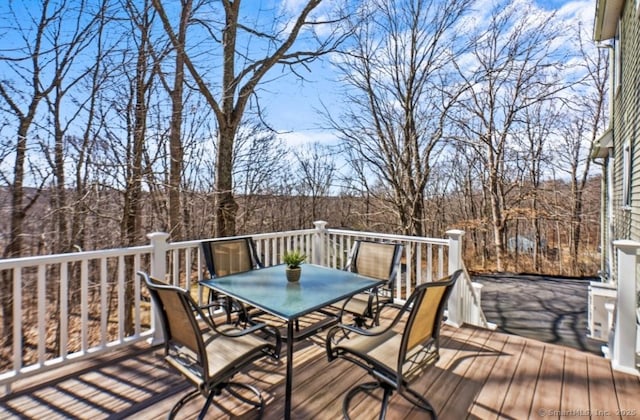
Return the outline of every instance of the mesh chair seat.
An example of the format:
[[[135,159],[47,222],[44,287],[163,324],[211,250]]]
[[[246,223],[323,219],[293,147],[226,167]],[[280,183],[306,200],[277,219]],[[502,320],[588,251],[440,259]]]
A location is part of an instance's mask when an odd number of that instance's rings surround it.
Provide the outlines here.
[[[380,327],[375,327],[368,330],[373,333],[381,332],[381,334],[372,336],[355,335],[350,339],[343,342],[338,345],[342,350],[364,358],[372,358],[380,362],[380,365],[387,367],[390,374],[395,371],[397,366],[398,350],[400,342],[402,338],[402,334],[391,330],[386,330]]]
[[[255,335],[247,335],[236,337],[230,337],[215,333],[207,332],[202,333],[207,355],[209,383],[218,381],[232,373],[236,366],[243,364],[244,360],[261,351],[268,351],[273,344]],[[194,370],[198,371],[202,369],[195,353],[185,346],[174,346],[170,354],[165,357],[167,361],[182,373],[191,376],[190,380],[197,386],[203,386],[205,375],[193,375]],[[242,331],[238,329],[225,329],[227,333]]]
[[[347,312],[363,318],[366,317],[370,317],[370,318],[374,315],[370,313],[372,304],[372,297],[367,293],[361,293],[350,298],[346,299],[336,302],[333,306],[340,308],[345,312]]]

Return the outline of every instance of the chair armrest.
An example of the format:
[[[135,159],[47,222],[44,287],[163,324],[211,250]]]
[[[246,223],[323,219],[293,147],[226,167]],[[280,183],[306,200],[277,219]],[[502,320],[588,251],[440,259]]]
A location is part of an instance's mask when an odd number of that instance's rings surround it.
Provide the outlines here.
[[[345,332],[344,336],[348,338],[348,333],[354,333],[360,335],[371,337],[380,335],[384,333],[394,326],[394,323],[386,327],[378,327],[366,330],[355,326],[344,324],[340,324],[331,328],[327,333],[325,344],[328,360],[331,361],[336,357],[332,347],[338,342],[334,342],[334,337],[339,331]]]

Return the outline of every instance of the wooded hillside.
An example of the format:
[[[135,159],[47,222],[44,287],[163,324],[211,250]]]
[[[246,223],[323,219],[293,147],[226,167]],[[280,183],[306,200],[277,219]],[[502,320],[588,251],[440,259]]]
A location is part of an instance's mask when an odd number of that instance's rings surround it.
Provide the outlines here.
[[[507,270],[569,275],[595,275],[599,269],[599,202],[600,178],[589,179],[585,193],[583,232],[577,265],[572,264],[569,254],[572,224],[570,217],[570,186],[565,182],[546,183],[540,194],[541,207],[535,220],[526,200],[511,207],[506,239],[508,254]],[[314,197],[308,196],[263,195],[239,196],[238,235],[313,228],[313,221],[326,220],[329,227],[398,234],[404,230],[390,205],[378,199],[352,196],[346,195]],[[494,271],[496,258],[492,250],[489,216],[468,217],[479,209],[486,208],[480,192],[468,195],[461,191],[453,192],[446,196],[436,197],[426,202],[428,218],[424,221],[427,237],[445,238],[447,229],[461,229],[465,231],[465,261],[469,269],[481,271]],[[111,189],[102,190],[95,188],[85,198],[86,202],[76,207],[88,207],[82,228],[75,228],[86,233],[85,241],[73,244],[69,252],[120,247],[119,222],[125,194]],[[55,253],[59,247],[55,222],[58,218],[51,204],[51,192],[42,191],[27,217],[25,233],[25,255],[39,255]],[[213,237],[212,195],[192,193],[184,198],[185,206],[185,239],[201,239]],[[161,196],[145,193],[144,198],[145,205],[141,217],[142,232],[167,231],[166,204]],[[0,246],[5,247],[8,236],[9,206],[3,205],[0,209]],[[8,203],[8,191],[0,188],[0,202]],[[535,225],[540,227],[539,247],[535,247]],[[62,212],[68,223],[73,223],[73,211]],[[149,243],[145,237],[140,237],[136,245]],[[519,191],[518,196],[527,196],[526,191]],[[28,190],[32,195],[36,190]]]

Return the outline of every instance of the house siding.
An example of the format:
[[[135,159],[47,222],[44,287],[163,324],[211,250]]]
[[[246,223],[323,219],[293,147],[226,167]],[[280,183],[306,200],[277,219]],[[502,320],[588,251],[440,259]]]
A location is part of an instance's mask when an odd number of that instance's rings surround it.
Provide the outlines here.
[[[621,81],[619,88],[614,86],[613,121],[614,135],[613,162],[614,166],[613,207],[613,225],[612,240],[625,239],[640,241],[640,111],[640,33],[640,27],[634,1],[626,1],[621,14]],[[624,148],[629,140],[631,145],[630,178],[630,207],[623,206],[623,188]]]
[[[640,272],[637,253],[640,239],[640,18],[637,13],[636,6],[640,0],[627,0],[622,3],[617,0],[597,0],[594,34],[595,41],[609,41],[614,34],[612,29],[616,27],[620,38],[615,43],[614,67],[610,73],[618,86],[612,86],[613,92],[610,123],[613,135],[613,149],[605,160],[605,173],[612,174],[608,180],[613,194],[608,197],[604,194],[605,205],[611,209],[610,233],[607,243],[603,244],[611,252],[616,241],[628,240],[619,244],[619,253],[611,255],[610,276],[607,280],[613,281],[616,288],[615,316],[609,338],[607,354],[611,357],[614,369],[635,374],[640,373],[638,362],[640,343],[640,325],[638,321],[640,313]],[[591,304],[589,310],[590,324],[599,309]],[[624,203],[626,179],[628,179],[629,202]],[[590,290],[590,302],[596,302],[596,288]],[[630,153],[625,152],[625,146],[630,146]],[[635,309],[630,303],[635,299]]]

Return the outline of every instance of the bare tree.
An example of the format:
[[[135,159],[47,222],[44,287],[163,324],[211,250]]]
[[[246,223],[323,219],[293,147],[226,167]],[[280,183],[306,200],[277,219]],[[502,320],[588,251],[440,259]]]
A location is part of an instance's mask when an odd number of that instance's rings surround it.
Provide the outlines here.
[[[339,119],[331,118],[332,125],[340,133],[348,159],[364,185],[367,194],[374,194],[375,186],[384,186],[377,198],[390,204],[399,218],[400,229],[407,234],[422,236],[424,232],[425,208],[425,189],[428,184],[432,165],[442,140],[446,113],[455,100],[455,96],[445,92],[447,67],[456,51],[455,26],[470,3],[466,0],[456,0],[449,2],[434,0],[375,0],[364,3],[360,15],[351,20],[354,42],[344,53],[338,65],[348,87],[345,97],[348,108]]]
[[[565,173],[569,176],[571,190],[570,211],[570,240],[569,252],[573,274],[583,274],[579,268],[578,257],[582,237],[584,200],[584,194],[590,174],[591,162],[590,155],[593,144],[606,125],[606,115],[607,111],[606,102],[608,90],[608,54],[605,50],[596,48],[589,42],[585,40],[586,32],[583,27],[579,25],[574,39],[578,49],[580,62],[578,70],[581,74],[581,82],[573,87],[573,93],[563,116],[557,143],[554,153],[560,171]]]
[[[47,120],[51,126],[43,128],[53,140],[53,151],[51,151],[46,139],[42,139],[42,148],[47,152],[46,157],[51,166],[55,185],[51,199],[55,233],[51,251],[55,253],[68,252],[72,249],[72,239],[69,223],[70,208],[67,191],[67,152],[71,129],[82,113],[84,106],[95,92],[79,92],[78,85],[95,70],[90,66],[78,66],[77,63],[88,49],[95,47],[96,38],[102,31],[102,26],[96,26],[104,10],[92,11],[86,3],[82,2],[77,7],[60,10],[60,17],[47,32],[47,38],[55,55],[54,60],[56,64],[52,72],[52,90],[45,98],[50,115]],[[93,66],[99,66],[98,60]]]
[[[80,43],[62,46],[64,50],[60,51],[51,42],[51,34],[58,34],[67,5],[44,0],[34,14],[26,13],[28,19],[24,19],[24,10],[16,13],[13,2],[9,2],[7,22],[11,21],[12,40],[3,43],[3,49],[0,54],[6,73],[0,81],[0,97],[3,105],[2,110],[12,116],[14,120],[11,124],[17,130],[13,149],[15,154],[13,177],[10,184],[11,204],[9,241],[3,252],[5,258],[22,256],[23,251],[24,223],[29,210],[35,203],[40,194],[42,185],[37,185],[38,181],[44,183],[46,178],[39,178],[37,170],[31,178],[36,192],[25,202],[25,184],[27,156],[29,141],[36,137],[33,125],[41,103],[60,84]],[[12,279],[10,273],[3,273],[0,286],[0,304],[3,322],[1,334],[8,346],[12,340],[11,325],[13,321],[12,302]]]
[[[255,220],[256,214],[263,205],[265,195],[273,193],[277,187],[280,179],[285,178],[285,166],[289,164],[287,160],[287,149],[283,142],[270,130],[258,121],[247,121],[239,127],[234,146],[233,161],[233,189],[242,196],[242,204],[239,208],[238,219],[239,223],[238,230],[245,233],[256,227],[260,230],[260,226]]]
[[[13,41],[7,42],[0,58],[13,74],[6,74],[0,82],[0,96],[3,102],[3,110],[14,116],[17,129],[14,147],[15,153],[13,177],[10,187],[11,195],[10,237],[9,242],[3,253],[4,258],[21,256],[23,249],[23,227],[28,208],[36,201],[38,193],[25,204],[24,197],[25,163],[32,126],[39,104],[55,87],[54,80],[46,80],[46,73],[51,63],[50,57],[52,52],[46,40],[48,29],[58,21],[63,10],[63,6],[57,6],[48,0],[44,0],[39,11],[39,15],[30,16],[35,25],[35,31],[31,30],[13,9],[13,1],[7,5],[13,24],[12,31],[18,34]],[[14,45],[17,40],[22,41],[22,45]],[[13,45],[11,49],[5,49],[9,45]]]
[[[528,211],[522,211],[524,220],[530,225],[532,234],[530,239],[533,243],[533,259],[532,263],[534,271],[539,270],[541,265],[540,256],[541,246],[543,239],[541,220],[543,216],[540,205],[542,184],[546,177],[550,160],[548,143],[554,136],[559,120],[559,113],[552,104],[542,102],[533,105],[523,111],[523,117],[524,130],[520,133],[516,133],[515,138],[521,143],[521,159],[517,162],[522,165],[523,180],[519,195],[526,196],[529,202]],[[516,241],[516,252],[520,251]]]
[[[489,200],[497,269],[504,270],[505,248],[507,223],[510,217],[507,196],[517,184],[517,179],[511,176],[518,173],[517,163],[513,159],[518,156],[511,140],[516,131],[524,129],[520,123],[524,111],[533,105],[554,99],[559,91],[568,87],[559,77],[563,57],[553,42],[559,35],[553,15],[546,15],[529,4],[504,2],[496,5],[485,23],[481,22],[477,34],[472,40],[472,52],[458,59],[459,74],[467,89],[460,102],[454,121],[462,131],[465,144],[479,154],[486,172],[486,187]]]
[[[125,8],[131,20],[133,39],[135,43],[135,68],[129,87],[131,93],[127,107],[127,133],[129,137],[126,149],[126,169],[123,212],[121,222],[122,243],[127,246],[135,245],[142,237],[141,223],[143,164],[144,147],[147,133],[148,105],[150,89],[157,69],[154,65],[151,43],[151,32],[153,16],[153,10],[149,0],[145,0],[139,7],[133,0],[126,0]]]
[[[70,149],[73,163],[75,167],[74,175],[75,193],[71,207],[71,242],[73,246],[83,250],[86,246],[88,217],[92,207],[98,205],[95,195],[91,201],[92,192],[89,184],[92,179],[92,156],[104,122],[98,118],[101,93],[107,79],[106,64],[106,58],[118,42],[120,37],[106,35],[110,18],[108,6],[110,0],[104,0],[100,4],[96,13],[95,48],[93,52],[94,61],[90,67],[91,71],[80,83],[80,89],[87,93],[81,105],[84,112],[85,122],[84,126],[80,131],[80,135],[69,135],[67,145]]]
[[[157,73],[171,100],[171,109],[169,139],[169,168],[168,191],[168,215],[169,223],[168,230],[174,240],[184,240],[185,229],[183,217],[181,191],[184,160],[184,151],[182,137],[184,101],[185,69],[184,49],[187,39],[187,30],[194,6],[192,0],[180,0],[180,14],[176,37],[179,44],[184,47],[175,49],[173,86],[170,86],[162,72]],[[161,57],[155,56],[155,60],[159,62]]]
[[[299,150],[294,151],[295,158],[297,162],[298,191],[303,205],[308,195],[311,199],[310,206],[310,213],[300,221],[304,225],[308,225],[322,216],[321,215],[320,201],[330,195],[333,184],[336,171],[336,164],[330,149],[321,145],[320,143],[314,143],[302,146]],[[306,212],[301,207],[300,212],[301,217],[306,216]]]
[[[184,56],[184,63],[199,89],[216,115],[218,134],[217,138],[215,235],[220,236],[234,235],[237,207],[233,192],[233,151],[236,135],[246,109],[252,96],[256,94],[256,89],[270,70],[279,64],[289,67],[307,63],[333,50],[342,39],[336,32],[322,37],[315,35],[314,29],[325,26],[332,22],[311,17],[321,4],[323,0],[307,0],[296,14],[273,10],[274,18],[265,28],[264,21],[255,16],[253,21],[242,21],[247,18],[241,11],[241,1],[222,0],[221,10],[207,11],[202,17],[193,15],[191,19],[199,23],[210,37],[208,46],[214,48],[221,60],[221,85],[216,93],[213,89],[214,85],[205,78],[210,69],[198,65],[198,56],[203,50],[190,51],[187,45],[182,45],[161,0],[152,0],[173,45]],[[303,35],[307,36],[307,44],[295,49],[297,39]],[[220,22],[211,16],[222,16]],[[291,19],[283,21],[279,17],[285,16]],[[219,74],[219,70],[211,73]]]

